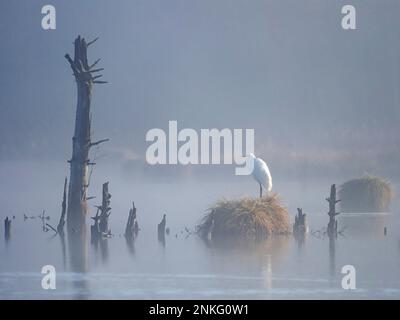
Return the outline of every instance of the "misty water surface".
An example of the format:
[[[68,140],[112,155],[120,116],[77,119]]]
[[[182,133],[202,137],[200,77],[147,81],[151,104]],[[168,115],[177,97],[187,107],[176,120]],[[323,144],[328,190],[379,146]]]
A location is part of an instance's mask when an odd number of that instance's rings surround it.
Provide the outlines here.
[[[100,195],[101,181],[109,179],[112,196],[110,226],[114,236],[106,241],[108,246],[96,248],[88,244],[88,271],[84,273],[75,272],[71,267],[68,250],[63,254],[60,237],[53,237],[53,231],[43,232],[40,219],[23,220],[23,214],[38,215],[44,210],[51,218],[49,223],[56,226],[60,213],[63,177],[64,172],[68,172],[64,164],[50,163],[43,165],[29,163],[9,164],[0,169],[1,180],[8,182],[8,188],[2,190],[1,200],[4,205],[0,217],[16,215],[12,225],[12,238],[5,244],[2,227],[0,243],[0,299],[77,299],[117,298],[128,299],[170,299],[181,298],[214,299],[231,298],[235,299],[316,298],[320,299],[351,298],[400,298],[400,279],[398,271],[400,263],[400,239],[397,217],[399,209],[398,202],[393,203],[393,214],[382,219],[382,225],[388,226],[388,236],[384,237],[381,225],[375,231],[361,234],[347,230],[336,240],[334,253],[329,251],[329,242],[327,238],[320,239],[309,234],[302,247],[291,236],[274,238],[260,244],[247,244],[240,247],[218,246],[208,246],[196,236],[185,237],[184,227],[192,230],[210,204],[221,197],[233,197],[247,195],[257,195],[258,187],[250,178],[234,182],[197,181],[193,178],[187,178],[175,183],[155,183],[127,180],[113,167],[103,167],[101,172],[93,174],[91,193],[95,195]],[[332,181],[311,181],[303,184],[276,177],[274,186],[293,215],[297,206],[303,207],[308,216],[311,231],[323,228],[328,223],[326,198]],[[132,199],[138,209],[137,213],[141,231],[132,249],[128,247],[123,234]],[[348,264],[355,265],[357,272],[357,291],[346,291],[341,288],[341,267]],[[57,290],[43,290],[41,286],[41,267],[49,264],[55,266],[57,273]],[[156,228],[163,214],[167,213],[167,225],[171,230],[164,247],[157,241]],[[46,171],[46,181],[39,178]],[[93,199],[90,204],[96,204],[101,200]]]

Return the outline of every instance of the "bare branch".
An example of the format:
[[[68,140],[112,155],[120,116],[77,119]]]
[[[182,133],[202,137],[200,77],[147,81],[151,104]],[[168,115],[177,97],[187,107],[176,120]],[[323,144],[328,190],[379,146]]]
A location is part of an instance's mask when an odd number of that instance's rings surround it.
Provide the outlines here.
[[[111,139],[103,139],[92,143],[90,143],[89,147],[92,147],[100,144],[106,142],[107,142]]]
[[[72,59],[69,54],[65,54],[64,58],[65,57],[66,58],[70,65],[74,73],[74,76],[77,76],[75,75],[79,72],[78,71],[73,60]]]
[[[97,72],[103,71],[105,69],[103,68],[99,68],[97,69],[89,70],[88,72],[92,73]]]
[[[91,69],[98,64],[98,62],[102,59],[100,58],[98,59],[88,68]]]
[[[53,230],[57,235],[58,231],[48,223],[46,223],[46,226]]]
[[[95,39],[87,43],[87,47],[88,47],[96,42],[99,38],[100,37],[96,37]]]

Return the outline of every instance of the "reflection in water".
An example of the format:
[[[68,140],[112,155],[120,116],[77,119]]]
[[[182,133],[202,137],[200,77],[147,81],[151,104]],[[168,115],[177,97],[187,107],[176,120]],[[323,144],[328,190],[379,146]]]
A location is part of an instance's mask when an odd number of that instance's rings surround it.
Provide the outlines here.
[[[335,272],[336,268],[335,256],[336,258],[335,246],[336,236],[334,235],[330,235],[329,238],[329,269],[330,281],[331,287],[334,283],[334,281],[336,270]]]
[[[133,237],[129,237],[125,236],[126,244],[129,252],[133,257],[135,254],[135,246],[134,239]]]
[[[65,235],[62,231],[62,233],[59,233],[60,243],[61,243],[62,259],[64,271],[66,270],[67,266],[67,257],[66,248]]]
[[[165,234],[160,235],[159,233],[158,240],[159,244],[164,248],[166,247],[166,243]]]
[[[216,250],[218,253],[234,251],[241,252],[248,254],[252,254],[255,256],[265,256],[266,253],[271,254],[275,256],[280,256],[284,254],[288,249],[288,245],[291,241],[291,236],[281,235],[276,235],[266,239],[258,241],[242,239],[226,237],[227,238],[220,238],[214,239],[210,241],[206,239],[205,242],[208,247]]]
[[[362,281],[363,290],[352,291],[352,298],[398,298],[400,291],[398,272],[400,247],[398,243],[400,224],[385,223],[388,227],[388,236],[383,238],[383,229],[378,227],[381,238],[372,237],[366,232],[361,242],[350,227],[344,231],[345,237],[331,240],[309,235],[306,239],[299,238],[294,241],[293,237],[274,237],[260,243],[237,244],[231,241],[223,243],[210,242],[209,247],[205,246],[200,239],[194,236],[184,240],[184,236],[165,236],[168,248],[156,238],[156,225],[161,221],[162,215],[143,215],[140,236],[133,241],[123,238],[126,222],[126,215],[114,215],[115,233],[122,236],[107,239],[107,246],[102,249],[101,244],[96,242],[90,245],[89,225],[87,229],[87,241],[75,233],[69,234],[66,229],[65,238],[48,241],[48,234],[42,232],[39,218],[25,220],[21,213],[12,223],[11,240],[5,248],[4,233],[0,232],[1,237],[0,254],[0,298],[33,299],[60,298],[99,299],[110,298],[167,299],[171,298],[184,299],[210,299],[321,298],[344,298],[349,295],[340,287],[340,267],[350,263],[364,270],[358,280]],[[150,184],[148,188],[141,186],[133,190],[127,186],[115,192],[122,199],[127,199],[134,193],[143,200],[146,194],[155,189],[160,195],[160,201],[145,202],[146,212],[163,212],[174,194],[190,198],[180,184],[169,188]],[[209,195],[193,200],[194,210],[189,210],[184,206],[179,206],[168,214],[169,224],[178,230],[185,225],[193,225],[208,202],[215,198],[219,188],[209,185]],[[314,189],[309,189],[310,199],[304,206],[310,207],[309,221],[311,229],[326,226],[325,202],[316,200],[315,193],[324,189],[319,185]],[[57,268],[57,294],[42,291],[39,279],[42,265],[51,264]],[[58,218],[56,201],[53,208],[50,203],[45,205],[47,212],[54,212],[50,219]],[[34,192],[29,200],[35,207],[42,208],[43,204],[34,202],[37,196]],[[196,193],[208,189],[195,184],[190,191]],[[115,212],[124,212],[125,206],[116,201]],[[284,197],[290,200],[297,196],[298,187],[294,191]],[[398,212],[393,212],[392,219],[398,219]],[[12,209],[23,213],[23,208],[17,207]],[[107,263],[101,263],[109,252]],[[13,206],[19,206],[19,201],[13,201]],[[97,256],[93,252],[97,243]],[[5,215],[1,221],[4,229]],[[62,271],[65,264],[67,272]],[[29,190],[36,190],[29,185]]]
[[[79,300],[85,300],[90,298],[89,284],[87,280],[85,278],[86,274],[77,274],[75,279],[72,280],[73,287],[75,293],[73,298]]]
[[[267,289],[272,289],[272,258],[271,254],[267,254],[265,263],[263,263],[263,268],[262,266],[261,274],[264,280],[264,287]]]
[[[258,275],[262,280],[262,287],[268,291],[273,288],[273,267],[278,270],[284,258],[289,254],[292,241],[291,236],[276,235],[260,241],[224,239],[218,238],[218,241],[204,241],[208,251],[211,251],[211,256],[212,269],[227,274],[243,273],[245,269],[247,274]]]
[[[294,238],[298,246],[298,249],[301,250],[304,246],[306,241],[307,235],[307,233],[305,232],[295,232],[294,234]]]
[[[88,299],[89,295],[88,284],[85,278],[85,274],[88,270],[88,248],[86,227],[84,226],[81,233],[72,231],[68,232],[68,246],[70,267],[73,272],[77,273],[77,278],[72,281],[75,293],[74,298],[77,299]],[[65,250],[65,242],[62,237],[61,246],[62,244],[62,250]],[[67,255],[63,255],[64,258]]]
[[[99,240],[100,246],[100,250],[101,254],[102,262],[105,263],[108,261],[109,253],[108,246],[108,242],[107,238],[102,238]]]
[[[86,272],[88,268],[88,258],[87,245],[86,232],[86,228],[82,228],[82,233],[74,232],[70,232],[68,235],[68,244],[69,250],[70,264],[72,271],[77,272]]]
[[[384,231],[387,226],[392,224],[391,218],[391,214],[387,213],[343,213],[338,217],[338,221],[341,229],[345,229],[346,234],[349,234],[353,236],[362,236],[366,235],[371,236],[380,237],[384,236]]]

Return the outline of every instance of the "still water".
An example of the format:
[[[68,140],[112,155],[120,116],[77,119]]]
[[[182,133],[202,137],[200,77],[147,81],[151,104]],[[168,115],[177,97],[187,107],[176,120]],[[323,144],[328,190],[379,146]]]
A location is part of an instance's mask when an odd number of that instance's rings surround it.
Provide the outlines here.
[[[311,181],[299,183],[275,177],[274,190],[278,192],[293,215],[299,205],[307,213],[311,232],[302,244],[297,243],[292,236],[272,238],[257,244],[209,246],[196,236],[188,236],[185,227],[192,230],[210,204],[219,198],[257,194],[259,188],[250,178],[227,182],[199,181],[189,177],[174,183],[166,182],[131,181],[109,168],[103,168],[92,180],[92,195],[100,195],[101,183],[109,179],[110,185],[112,213],[109,221],[113,236],[96,249],[88,241],[84,260],[87,272],[76,272],[67,240],[64,244],[52,231],[43,232],[41,220],[37,218],[24,220],[22,215],[37,216],[45,209],[51,225],[56,226],[60,215],[63,175],[67,170],[64,164],[36,165],[21,163],[1,165],[0,180],[7,183],[0,196],[3,205],[0,218],[13,217],[11,238],[7,243],[4,239],[3,222],[0,234],[0,299],[341,299],[400,299],[400,250],[399,203],[395,200],[390,214],[372,217],[351,217],[351,224],[346,216],[339,221],[339,228],[348,227],[332,246],[327,237],[320,237],[314,232],[326,226],[328,219],[326,198],[331,183],[343,181]],[[138,209],[137,213],[141,231],[133,246],[128,246],[123,234],[132,200]],[[341,284],[342,278],[341,267],[352,264],[356,269],[356,290],[343,290]],[[41,286],[42,277],[41,270],[44,265],[53,265],[56,270],[56,290],[44,290]],[[171,230],[164,246],[157,241],[157,224],[166,212],[168,226]],[[362,231],[354,229],[354,219],[361,219]],[[99,204],[100,199],[91,200],[91,205]],[[388,230],[387,236],[382,235],[384,225]],[[48,174],[43,180],[43,171]]]

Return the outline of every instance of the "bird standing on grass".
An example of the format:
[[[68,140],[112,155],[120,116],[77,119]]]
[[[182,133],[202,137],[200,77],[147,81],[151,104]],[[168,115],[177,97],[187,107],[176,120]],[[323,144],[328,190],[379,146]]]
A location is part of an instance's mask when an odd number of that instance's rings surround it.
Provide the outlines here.
[[[268,167],[265,161],[264,161],[260,158],[255,157],[255,155],[251,153],[248,158],[254,163],[252,175],[255,180],[259,183],[260,189],[260,199],[262,196],[262,188],[264,188],[267,192],[267,193],[271,191],[272,189],[272,179],[269,168]]]

